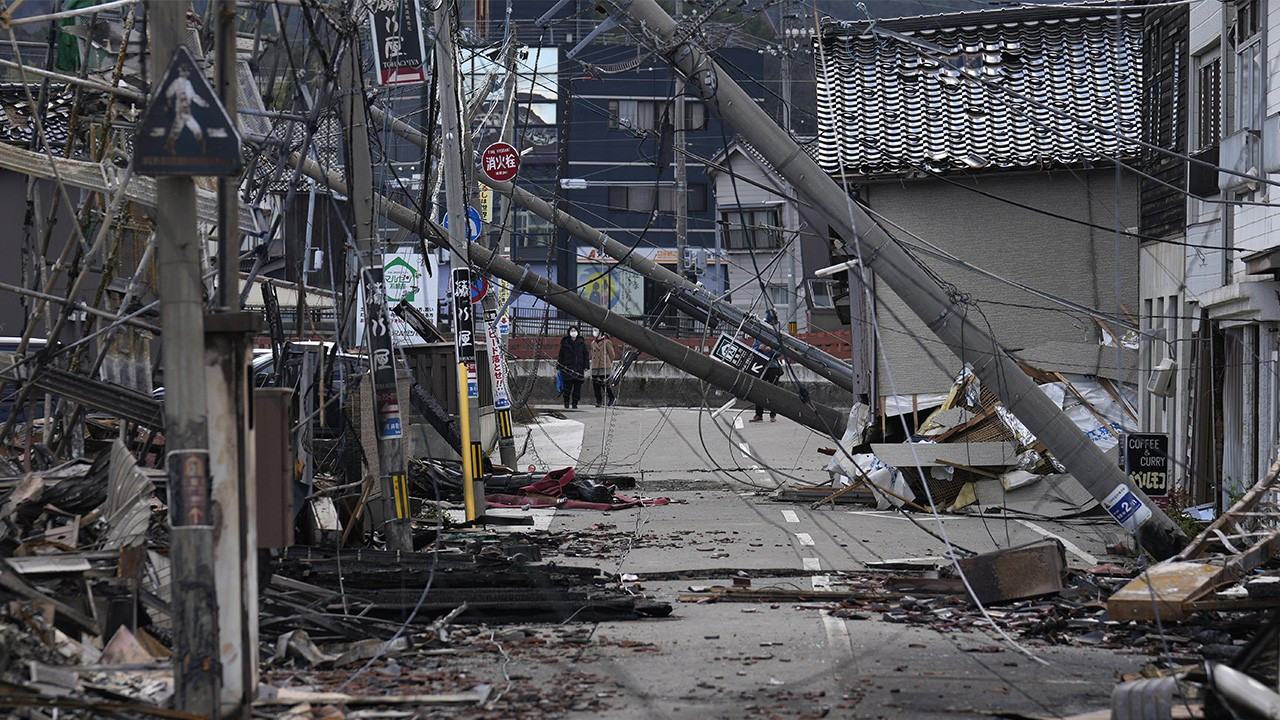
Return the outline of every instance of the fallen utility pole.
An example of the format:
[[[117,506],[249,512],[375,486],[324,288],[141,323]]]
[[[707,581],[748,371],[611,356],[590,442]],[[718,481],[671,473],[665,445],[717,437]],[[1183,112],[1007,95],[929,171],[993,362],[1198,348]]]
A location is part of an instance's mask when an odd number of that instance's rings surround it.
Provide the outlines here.
[[[385,523],[387,548],[412,551],[411,513],[408,504],[406,463],[403,452],[398,386],[391,347],[380,242],[375,236],[377,232],[373,207],[373,185],[365,95],[363,89],[360,44],[362,17],[353,16],[345,55],[340,62],[339,79],[343,92],[339,106],[348,141],[347,168],[354,194],[349,194],[360,273],[350,287],[354,289],[359,284],[364,290],[364,330],[371,360],[368,380],[373,386],[373,413],[377,436],[382,519]],[[358,12],[359,5],[352,5],[352,12]]]
[[[190,177],[163,177],[156,180],[157,273],[163,332],[162,357],[165,382],[165,429],[171,533],[173,625],[173,663],[177,709],[219,717],[221,685],[218,618],[215,586],[213,509],[209,467],[209,441],[205,376],[204,299],[194,180]],[[148,0],[146,7],[151,33],[152,78],[163,78],[181,38],[186,37],[188,1]],[[153,85],[151,103],[162,102],[163,86]]]
[[[770,408],[782,415],[824,434],[841,437],[848,421],[845,413],[811,401],[807,402],[783,387],[742,372],[625,318],[521,266],[474,242],[464,246],[454,245],[446,230],[414,210],[384,197],[379,197],[378,206],[388,218],[402,227],[431,236],[433,244],[447,247],[460,257],[468,254],[476,267],[511,284],[513,292],[527,292],[579,319],[596,327],[650,355],[735,396]],[[287,160],[295,166],[300,163],[304,174],[341,194],[348,193],[343,179],[309,158],[304,160],[295,152]]]
[[[670,270],[604,233],[509,181],[498,182],[481,175],[479,180],[527,210],[555,225],[642,275],[662,285],[667,289],[678,288],[705,308],[708,315],[694,317],[706,323],[713,316],[778,350],[787,358],[850,392],[866,393],[870,390],[863,386],[848,363],[792,336],[784,333],[729,303],[719,300],[705,288]],[[371,106],[372,113],[379,123],[389,124],[393,131],[420,147],[427,148],[427,139],[423,133],[401,120],[392,117],[379,107]]]
[[[797,192],[823,214],[824,218],[847,244],[845,249],[887,284],[963,362],[971,363],[977,376],[1111,514],[1150,553],[1160,560],[1173,556],[1186,542],[1185,536],[1159,508],[1043,393],[996,340],[967,318],[962,300],[950,296],[919,267],[899,244],[854,201],[849,194],[791,139],[719,65],[653,0],[613,1],[615,7],[645,28],[645,36],[656,39],[659,54],[682,74],[688,83],[723,118],[732,118],[734,127]]]

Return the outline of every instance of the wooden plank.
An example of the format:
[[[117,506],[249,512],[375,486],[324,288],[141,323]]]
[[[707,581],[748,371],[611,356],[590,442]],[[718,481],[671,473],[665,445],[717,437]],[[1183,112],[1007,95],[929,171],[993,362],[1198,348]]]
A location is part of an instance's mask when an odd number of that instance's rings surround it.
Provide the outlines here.
[[[893,467],[916,467],[941,466],[946,461],[979,467],[1006,467],[1017,463],[1016,445],[1006,442],[976,442],[972,443],[961,443],[871,444],[872,452],[884,463]]]
[[[1109,614],[1113,620],[1135,620],[1144,622],[1185,620],[1191,612],[1189,604],[1206,596],[1222,583],[1225,572],[1223,568],[1203,563],[1169,561],[1154,566],[1128,583],[1109,598],[1107,605]]]

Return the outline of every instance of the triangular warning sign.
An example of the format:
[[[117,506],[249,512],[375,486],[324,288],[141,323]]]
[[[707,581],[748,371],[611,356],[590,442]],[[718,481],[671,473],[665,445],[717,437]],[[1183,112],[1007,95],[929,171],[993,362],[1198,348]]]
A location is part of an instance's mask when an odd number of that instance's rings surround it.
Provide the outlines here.
[[[240,136],[235,124],[212,86],[197,65],[188,49],[180,46],[176,51],[161,83],[154,89],[150,103],[137,128],[134,140],[134,171],[144,175],[159,176],[222,176],[238,174],[243,166],[243,154]]]

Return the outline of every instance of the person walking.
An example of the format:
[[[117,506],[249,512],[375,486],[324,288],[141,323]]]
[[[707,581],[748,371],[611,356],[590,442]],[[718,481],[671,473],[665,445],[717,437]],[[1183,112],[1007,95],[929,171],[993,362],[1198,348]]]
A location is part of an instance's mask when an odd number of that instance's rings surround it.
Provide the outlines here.
[[[562,339],[557,360],[557,368],[563,378],[563,396],[564,408],[577,408],[585,375],[589,365],[589,353],[585,342],[581,336],[579,326],[575,324],[570,327]]]
[[[761,344],[758,340],[755,347],[768,355],[769,359],[762,379],[766,382],[776,384],[783,372],[781,356],[777,351]],[[754,416],[748,422],[760,422],[763,420],[764,406],[756,404]],[[770,421],[776,423],[777,411],[770,409]]]
[[[613,363],[617,358],[617,354],[610,336],[598,329],[594,329],[590,347],[590,370],[596,402],[595,407],[603,407],[604,398],[607,394],[608,406],[616,405],[616,399],[609,381]]]

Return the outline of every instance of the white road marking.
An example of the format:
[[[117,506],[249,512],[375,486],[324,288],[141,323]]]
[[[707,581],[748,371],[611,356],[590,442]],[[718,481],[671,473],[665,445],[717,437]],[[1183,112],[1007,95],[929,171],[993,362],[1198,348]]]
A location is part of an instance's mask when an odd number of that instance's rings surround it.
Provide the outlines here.
[[[750,444],[744,441],[738,443],[739,448],[743,454],[749,457],[751,456]]]
[[[802,557],[802,566],[805,571],[817,571],[821,569],[820,559],[815,557]]]
[[[574,420],[562,420],[548,416],[540,418],[538,422],[525,426],[531,432],[531,443],[542,466],[548,469],[577,466],[582,453],[583,439],[585,427],[584,423]]]
[[[1021,519],[1016,519],[1015,521],[1040,535],[1056,539],[1061,542],[1066,550],[1080,558],[1092,566],[1101,564],[1101,561],[1095,556],[1085,551],[1075,544],[1056,534],[1031,522]]]
[[[815,546],[815,543],[812,537],[807,533],[795,533],[796,538],[801,546]]]
[[[829,575],[816,575],[811,578],[813,589],[822,591],[831,590],[831,583]]]
[[[800,521],[797,514],[794,510],[782,510],[781,512],[786,522],[791,523],[799,523]]]
[[[842,618],[832,616],[824,613],[822,617],[825,632],[828,642],[828,650],[833,663],[833,678],[838,686],[842,685],[846,673],[844,671],[855,663],[851,640],[846,621]]]
[[[740,415],[734,419],[734,428],[740,430],[744,428],[744,423]]]

